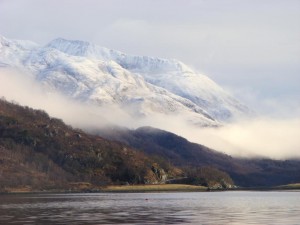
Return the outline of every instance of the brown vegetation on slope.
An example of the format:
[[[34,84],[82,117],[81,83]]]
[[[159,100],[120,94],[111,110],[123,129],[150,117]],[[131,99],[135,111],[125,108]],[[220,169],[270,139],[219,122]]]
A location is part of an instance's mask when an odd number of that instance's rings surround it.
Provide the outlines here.
[[[148,157],[143,153],[130,148],[123,144],[107,140],[97,136],[87,134],[79,130],[76,130],[66,125],[59,119],[50,118],[46,113],[42,111],[20,106],[0,100],[0,189],[26,185],[37,188],[63,187],[67,182],[89,182],[96,185],[104,185],[114,183],[130,183],[134,184],[143,183],[157,183],[166,178],[165,174],[174,175],[181,172],[170,165],[164,168],[152,159]]]

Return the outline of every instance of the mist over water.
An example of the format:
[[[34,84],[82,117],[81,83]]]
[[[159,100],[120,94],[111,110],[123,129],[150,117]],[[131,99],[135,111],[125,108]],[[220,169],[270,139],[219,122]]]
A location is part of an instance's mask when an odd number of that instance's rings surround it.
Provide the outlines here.
[[[33,79],[30,76],[6,69],[0,69],[0,97],[4,97],[9,101],[14,101],[22,105],[32,107],[32,108],[45,110],[50,116],[60,118],[69,125],[89,131],[102,128],[110,125],[114,125],[126,127],[133,129],[142,126],[151,126],[172,132],[184,137],[191,141],[207,146],[214,149],[234,156],[249,157],[266,157],[276,159],[300,158],[300,141],[299,137],[300,127],[300,116],[295,112],[292,117],[273,117],[261,116],[256,118],[244,119],[223,126],[218,128],[201,128],[191,124],[187,124],[182,115],[173,116],[156,114],[146,118],[134,118],[116,105],[105,106],[101,107],[95,105],[72,100],[54,91],[48,91]],[[300,112],[298,108],[293,111]]]

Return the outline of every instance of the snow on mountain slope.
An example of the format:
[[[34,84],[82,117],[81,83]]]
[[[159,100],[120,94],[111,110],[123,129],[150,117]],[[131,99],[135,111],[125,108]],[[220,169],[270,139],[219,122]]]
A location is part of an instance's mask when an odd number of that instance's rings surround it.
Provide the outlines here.
[[[179,61],[174,59],[165,59],[143,56],[135,56],[127,55],[121,52],[107,49],[87,42],[79,41],[71,41],[59,38],[54,40],[47,45],[51,47],[71,55],[82,56],[98,59],[115,61],[124,68],[133,73],[143,76],[146,81],[152,84],[163,88],[177,95],[190,100],[197,105],[204,109],[213,117],[222,121],[230,120],[232,117],[245,115],[250,113],[249,109],[240,103],[227,93],[219,86],[209,78],[201,74],[195,72],[186,65]]]
[[[239,103],[207,77],[196,73],[189,67],[174,59],[170,60],[151,57],[132,56],[82,41],[71,41],[59,38],[52,41],[47,46],[38,46],[29,42],[9,40],[1,36],[0,43],[0,66],[14,67],[35,75],[35,78],[50,90],[57,90],[72,98],[85,102],[91,102],[101,106],[116,104],[134,117],[138,116],[147,117],[157,114],[183,116],[186,120],[202,126],[219,126],[218,120],[224,121],[240,114],[247,113],[247,108]]]
[[[0,35],[0,66],[5,66],[14,65],[21,66],[22,64],[22,59],[28,55],[32,50],[38,47],[38,45],[34,43],[29,41],[11,40],[7,39],[4,37]]]

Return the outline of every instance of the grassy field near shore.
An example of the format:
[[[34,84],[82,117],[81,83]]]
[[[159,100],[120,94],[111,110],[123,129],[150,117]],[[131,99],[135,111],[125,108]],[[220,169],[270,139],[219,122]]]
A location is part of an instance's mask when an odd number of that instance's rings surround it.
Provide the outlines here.
[[[70,183],[66,188],[46,189],[35,189],[28,186],[21,187],[15,188],[8,188],[0,190],[0,194],[9,193],[66,193],[79,192],[84,193],[89,192],[93,192],[97,193],[102,192],[113,192],[128,193],[133,192],[131,193],[142,192],[140,193],[147,192],[202,192],[209,191],[208,187],[203,186],[199,186],[182,184],[159,184],[137,185],[112,185],[104,187],[102,186],[93,186],[92,184],[84,182],[79,182],[75,183]],[[243,191],[247,190],[249,191],[253,190],[258,191],[287,190],[300,190],[300,183],[292,184],[270,187],[245,188],[241,187],[234,189],[229,189],[235,191]],[[221,191],[219,190],[209,190],[212,191]]]
[[[57,193],[86,192],[127,192],[125,193],[134,192],[178,192],[196,192],[207,191],[207,187],[201,186],[190,185],[180,184],[160,184],[138,185],[113,185],[104,187],[94,186],[89,183],[80,182],[76,183],[71,183],[70,186],[65,189],[57,189],[37,190],[29,187],[11,188],[4,189],[1,193]]]
[[[119,186],[108,186],[102,189],[101,190],[105,192],[157,192],[186,191],[207,191],[207,187],[202,186],[198,186],[181,184],[155,184],[151,185],[129,185],[123,186],[125,185]]]
[[[300,183],[293,183],[295,184],[291,184],[279,186],[277,188],[281,189],[285,189],[289,190],[292,189],[290,190],[294,189],[298,189],[299,191],[300,187]]]

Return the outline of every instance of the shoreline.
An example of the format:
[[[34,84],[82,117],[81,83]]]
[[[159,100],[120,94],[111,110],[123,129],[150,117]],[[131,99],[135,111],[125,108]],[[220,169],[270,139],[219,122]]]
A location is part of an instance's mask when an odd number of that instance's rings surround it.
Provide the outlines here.
[[[182,184],[152,184],[150,185],[111,185],[103,187],[104,186],[91,186],[79,187],[71,189],[31,189],[30,187],[16,188],[9,188],[0,191],[0,195],[11,194],[51,194],[55,193],[59,194],[78,193],[158,193],[163,192],[167,193],[178,192],[212,192],[235,191],[300,191],[300,184],[293,184],[274,187],[240,187],[228,189],[211,189],[207,187],[203,186],[188,185]]]

